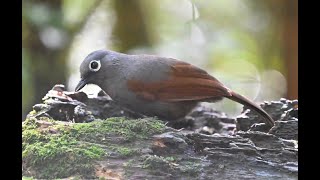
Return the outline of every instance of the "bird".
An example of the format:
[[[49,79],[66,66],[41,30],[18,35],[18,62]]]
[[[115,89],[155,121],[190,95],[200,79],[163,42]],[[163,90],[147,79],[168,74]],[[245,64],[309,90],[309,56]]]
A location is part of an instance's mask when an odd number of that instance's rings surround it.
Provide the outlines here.
[[[201,102],[206,102],[213,103],[221,100],[227,98],[246,106],[258,113],[265,124],[272,127],[274,125],[274,121],[271,116],[267,113],[257,104],[245,97],[231,90],[214,77],[202,69],[184,61],[172,58],[146,54],[127,54],[104,49],[94,51],[85,57],[80,66],[80,72],[81,78],[75,89],[76,92],[81,90],[86,84],[93,84],[97,85],[110,96],[113,101],[126,108],[135,112],[148,116],[155,116],[163,120],[172,121],[185,117]]]

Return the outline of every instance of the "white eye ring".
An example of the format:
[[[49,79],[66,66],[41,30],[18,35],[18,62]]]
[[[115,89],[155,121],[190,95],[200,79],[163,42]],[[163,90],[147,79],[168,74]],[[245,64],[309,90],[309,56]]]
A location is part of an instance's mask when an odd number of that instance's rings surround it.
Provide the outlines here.
[[[101,64],[99,60],[92,60],[89,64],[89,68],[90,70],[95,72],[99,70],[101,68]]]

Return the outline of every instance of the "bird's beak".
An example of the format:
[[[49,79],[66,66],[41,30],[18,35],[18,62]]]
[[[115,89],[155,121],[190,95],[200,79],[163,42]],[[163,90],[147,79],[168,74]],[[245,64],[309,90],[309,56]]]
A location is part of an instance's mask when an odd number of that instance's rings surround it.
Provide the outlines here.
[[[77,85],[75,89],[76,92],[82,89],[88,82],[86,78],[82,79],[81,79]]]

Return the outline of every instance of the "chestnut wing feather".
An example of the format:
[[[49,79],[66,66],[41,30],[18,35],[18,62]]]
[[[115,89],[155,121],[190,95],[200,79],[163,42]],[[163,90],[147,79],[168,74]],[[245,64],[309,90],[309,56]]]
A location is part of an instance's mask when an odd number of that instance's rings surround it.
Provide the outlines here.
[[[190,101],[195,100],[199,100],[213,98],[218,98],[227,96],[231,96],[229,90],[221,83],[216,79],[203,70],[185,62],[177,61],[178,62],[170,66],[171,72],[168,79],[163,81],[158,82],[146,83],[136,80],[129,80],[128,85],[129,89],[134,92],[143,99],[152,101],[157,100],[168,102]]]

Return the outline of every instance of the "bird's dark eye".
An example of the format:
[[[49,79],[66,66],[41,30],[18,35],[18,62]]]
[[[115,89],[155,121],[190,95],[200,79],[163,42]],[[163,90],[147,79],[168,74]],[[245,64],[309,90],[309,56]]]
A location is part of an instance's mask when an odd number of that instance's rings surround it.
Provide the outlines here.
[[[91,64],[91,69],[96,69],[98,67],[98,63],[95,61],[94,60]]]
[[[91,71],[98,71],[99,70],[101,66],[100,61],[94,60],[90,62],[89,67]]]

